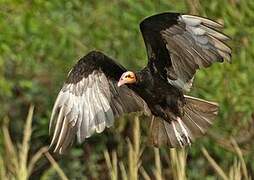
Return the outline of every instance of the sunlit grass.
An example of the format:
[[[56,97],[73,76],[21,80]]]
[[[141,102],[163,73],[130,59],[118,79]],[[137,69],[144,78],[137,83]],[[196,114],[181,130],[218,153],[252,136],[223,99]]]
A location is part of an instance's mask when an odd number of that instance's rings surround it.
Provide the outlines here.
[[[186,177],[186,162],[187,154],[185,150],[185,149],[178,150],[174,149],[170,149],[170,153],[171,165],[172,165],[171,168],[174,180],[175,179],[179,179],[184,180],[188,179]]]
[[[231,139],[231,142],[233,146],[233,149],[237,155],[234,160],[234,162],[232,166],[230,166],[228,172],[225,172],[219,165],[210,155],[207,150],[203,147],[202,150],[203,155],[205,156],[209,163],[213,168],[219,177],[224,180],[239,180],[243,179],[247,180],[251,180],[251,178],[248,172],[241,150],[234,139]]]
[[[154,166],[153,173],[149,174],[143,167],[142,162],[140,158],[142,154],[140,151],[140,130],[139,119],[140,118],[136,117],[133,128],[133,142],[128,141],[128,152],[129,160],[127,166],[129,170],[127,175],[126,168],[122,162],[117,158],[117,153],[113,150],[111,159],[108,151],[105,151],[105,158],[109,173],[109,178],[114,180],[120,177],[125,180],[128,179],[140,179],[142,177],[141,179],[150,180],[152,179],[161,180],[165,179],[184,180],[188,180],[188,174],[186,174],[188,168],[187,161],[187,153],[185,149],[168,149],[168,155],[170,160],[169,162],[169,166],[172,177],[165,177],[163,171],[169,167],[162,167],[161,162],[161,156],[159,148],[154,148]],[[214,168],[215,172],[214,176],[219,177],[225,180],[239,180],[244,179],[249,180],[251,179],[246,166],[241,149],[239,147],[236,142],[232,139],[231,141],[235,151],[236,155],[233,165],[229,167],[228,171],[224,171],[220,165],[210,156],[207,150],[203,146],[202,151],[204,156],[207,160],[210,165]],[[121,176],[118,176],[119,168]]]
[[[3,153],[0,154],[0,176],[2,180],[12,179],[25,180],[29,178],[34,168],[36,163],[45,155],[45,156],[50,162],[55,170],[58,174],[60,178],[64,180],[68,179],[64,173],[50,154],[47,147],[43,147],[38,150],[31,158],[28,158],[29,152],[31,145],[30,141],[32,133],[32,122],[34,110],[34,106],[30,106],[26,121],[24,126],[22,143],[15,145],[10,135],[8,127],[9,119],[6,117],[2,126],[3,141],[4,145],[3,149]]]
[[[162,155],[159,148],[154,148],[154,160],[151,165],[154,167],[151,172],[144,169],[142,162],[142,153],[144,149],[141,142],[140,131],[140,119],[136,115],[133,121],[132,133],[133,135],[132,140],[127,139],[128,159],[126,162],[118,158],[117,150],[113,150],[110,154],[106,149],[104,153],[105,160],[108,170],[109,179],[114,180],[122,179],[126,180],[130,179],[135,180],[141,179],[150,180],[152,179],[161,180],[165,179],[184,180],[188,179],[187,169],[189,168],[186,160],[187,158],[187,153],[185,149],[177,150],[179,149],[170,149],[166,155],[169,160],[168,166],[163,166],[161,161]],[[48,151],[48,147],[42,147],[29,159],[28,155],[31,145],[30,139],[32,134],[32,123],[34,108],[32,105],[29,110],[23,132],[23,139],[21,144],[15,145],[10,136],[8,128],[8,118],[6,118],[2,127],[2,131],[4,142],[4,151],[0,156],[0,175],[1,179],[28,179],[32,173],[36,163],[43,157],[47,158],[51,164],[50,168],[54,169],[61,179],[65,180],[68,179],[65,173],[51,155]],[[202,149],[203,154],[206,159],[215,172],[214,176],[220,177],[221,179],[228,180],[239,180],[243,179],[250,180],[251,178],[245,163],[242,152],[234,139],[231,139],[233,150],[236,155],[233,164],[225,171],[212,157],[204,147]],[[166,170],[172,172],[168,174],[173,177],[167,177],[164,172]]]

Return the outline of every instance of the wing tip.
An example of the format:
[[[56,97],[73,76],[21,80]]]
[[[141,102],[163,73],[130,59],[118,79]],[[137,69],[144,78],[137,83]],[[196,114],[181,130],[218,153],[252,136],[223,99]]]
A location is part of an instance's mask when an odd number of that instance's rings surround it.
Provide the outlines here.
[[[220,29],[224,27],[225,26],[221,23],[215,21],[209,18],[196,15],[195,15],[184,14],[180,16],[187,19],[190,18],[190,19],[192,18],[200,20],[202,24],[208,25],[209,27],[218,28]]]

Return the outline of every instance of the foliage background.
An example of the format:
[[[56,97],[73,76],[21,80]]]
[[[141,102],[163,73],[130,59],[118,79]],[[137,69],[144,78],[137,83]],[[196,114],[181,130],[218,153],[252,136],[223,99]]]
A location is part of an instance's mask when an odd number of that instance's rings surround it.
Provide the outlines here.
[[[199,71],[196,77],[193,90],[190,94],[197,97],[219,102],[221,106],[219,115],[215,124],[207,136],[199,140],[188,149],[187,166],[187,178],[192,179],[216,179],[216,175],[201,154],[201,147],[205,146],[209,152],[223,168],[227,169],[234,162],[234,154],[229,144],[229,137],[234,136],[243,151],[249,173],[253,176],[254,171],[253,146],[254,123],[251,117],[254,106],[254,93],[253,89],[254,79],[253,71],[254,65],[253,59],[254,55],[254,1],[250,0],[187,0],[183,1],[175,0],[114,0],[110,1],[104,0],[99,1],[89,0],[53,0],[49,1],[39,0],[24,1],[20,0],[0,0],[0,115],[0,120],[7,116],[10,120],[10,133],[16,143],[21,141],[24,121],[30,104],[35,104],[35,111],[33,119],[33,132],[31,143],[30,156],[41,147],[49,144],[48,129],[49,119],[54,100],[68,72],[78,59],[90,51],[96,49],[104,52],[130,69],[140,69],[146,65],[146,54],[145,49],[138,25],[142,19],[153,14],[168,11],[197,14],[217,20],[225,25],[225,33],[232,37],[230,44],[233,50],[233,64],[217,64],[206,70]],[[131,136],[131,117],[127,117],[116,123],[116,128],[108,130],[100,135],[95,135],[82,145],[76,145],[69,154],[56,158],[61,167],[67,176],[72,179],[84,178],[91,179],[99,179],[102,173],[107,172],[103,154],[105,148],[111,150],[116,149],[120,158],[125,163],[126,138]],[[46,176],[53,179],[57,177],[55,173],[50,171],[50,165],[41,159],[37,164],[31,178]],[[152,171],[153,166],[153,149],[146,147],[142,156],[142,160],[148,173]],[[0,151],[3,155],[3,141],[2,134],[0,134]],[[162,172],[164,167],[163,156],[167,150],[162,148]],[[146,138],[141,138],[144,146]],[[145,123],[144,119],[141,123]]]

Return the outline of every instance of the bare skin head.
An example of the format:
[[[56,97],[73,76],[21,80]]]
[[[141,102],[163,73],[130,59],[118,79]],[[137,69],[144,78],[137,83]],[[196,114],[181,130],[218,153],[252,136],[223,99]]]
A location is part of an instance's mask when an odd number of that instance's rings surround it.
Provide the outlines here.
[[[126,71],[128,72],[123,73],[121,77],[118,82],[118,87],[119,87],[125,84],[131,84],[136,83],[137,80],[134,72],[130,71]]]

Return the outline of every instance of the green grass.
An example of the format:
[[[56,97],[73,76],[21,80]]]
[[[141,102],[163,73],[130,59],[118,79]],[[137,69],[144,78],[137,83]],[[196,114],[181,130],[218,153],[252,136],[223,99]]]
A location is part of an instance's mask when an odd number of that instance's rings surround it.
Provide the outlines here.
[[[32,157],[28,158],[29,150],[31,146],[30,141],[32,133],[32,123],[34,108],[34,106],[30,106],[23,132],[23,139],[21,144],[15,145],[13,141],[10,136],[8,128],[8,119],[5,119],[4,122],[5,123],[2,127],[2,131],[4,144],[4,151],[0,155],[0,175],[1,179],[11,179],[24,180],[29,178],[32,172],[35,165],[44,155],[51,162],[52,166],[62,179],[66,180],[67,178],[62,170],[50,154],[47,147],[41,147]]]

